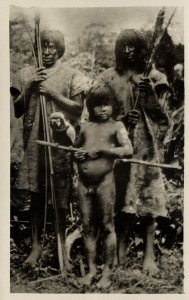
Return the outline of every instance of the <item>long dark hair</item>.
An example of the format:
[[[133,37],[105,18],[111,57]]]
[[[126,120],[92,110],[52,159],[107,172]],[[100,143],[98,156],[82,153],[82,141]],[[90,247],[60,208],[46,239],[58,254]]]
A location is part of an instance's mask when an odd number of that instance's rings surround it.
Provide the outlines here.
[[[108,85],[102,81],[101,81],[93,84],[93,85],[89,91],[86,101],[86,105],[88,110],[89,116],[89,121],[96,121],[96,118],[94,114],[94,107],[104,105],[111,105],[113,110],[112,116],[113,118],[116,110],[116,101],[115,97],[111,91]]]
[[[138,72],[143,72],[148,54],[148,45],[147,38],[145,32],[140,31],[132,29],[126,29],[120,33],[116,41],[115,46],[115,47],[116,69],[119,74],[123,73],[123,71],[127,69],[127,63],[125,60],[125,46],[127,45],[136,47],[135,48],[136,54],[136,58],[134,64],[133,62],[133,67],[135,67]]]
[[[46,30],[41,31],[41,43],[43,44],[45,42],[52,42],[54,43],[58,53],[58,58],[62,57],[65,51],[65,47],[64,36],[60,31],[56,30],[44,29]]]

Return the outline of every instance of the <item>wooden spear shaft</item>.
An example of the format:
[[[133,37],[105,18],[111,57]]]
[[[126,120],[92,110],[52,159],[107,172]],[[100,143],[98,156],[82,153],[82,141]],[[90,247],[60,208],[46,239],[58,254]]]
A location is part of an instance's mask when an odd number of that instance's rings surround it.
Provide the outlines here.
[[[157,167],[169,169],[173,169],[182,170],[182,167],[180,166],[165,164],[158,163],[146,161],[134,159],[122,159],[120,160],[126,163],[133,163],[140,164],[144,165]]]
[[[176,10],[176,8],[175,8],[167,24],[162,33],[161,32],[163,23],[158,25],[161,25],[161,28],[157,28],[158,23],[161,23],[161,21],[157,22],[157,20],[155,26],[154,34],[152,38],[152,46],[150,58],[146,64],[143,76],[146,77],[148,77],[150,73],[154,59],[155,56],[162,40],[167,30],[174,15]],[[135,110],[137,106],[140,98],[140,93],[138,93],[134,106],[134,108]],[[164,11],[162,10],[161,9],[157,17],[163,19],[164,17]],[[156,43],[156,39],[158,40],[157,45]],[[159,38],[158,35],[158,34],[160,34]]]
[[[57,239],[58,256],[60,269],[61,273],[62,276],[67,275],[63,273],[65,268],[64,252],[62,248],[62,243],[60,233],[59,222],[57,208],[54,190],[54,174],[52,158],[51,147],[48,146],[48,153],[50,172],[50,177],[51,193],[52,199],[55,215],[55,224]],[[43,119],[43,121],[45,137],[47,139],[47,143],[50,143],[50,135],[48,122],[47,111],[46,100],[44,96],[40,94],[40,100]],[[41,43],[40,34],[40,26],[39,28],[40,19],[39,15],[36,15],[35,21],[36,27],[35,26],[36,34],[36,39],[38,58],[38,67],[42,67],[43,66],[42,55]],[[45,222],[46,224],[46,219]]]
[[[136,159],[117,159],[119,160],[126,163],[133,163],[145,165],[155,167],[165,168],[169,169],[173,169],[182,170],[182,167],[180,166],[165,164],[158,163],[154,162],[145,161]],[[72,147],[68,147],[60,145],[57,143],[49,143],[44,141],[38,140],[34,141],[38,144],[45,146],[56,148],[58,148],[58,149],[72,152],[76,152],[80,151],[81,152],[86,153],[87,151],[80,149]]]
[[[38,140],[34,141],[38,144],[45,146],[48,146],[53,148],[57,148],[63,150],[69,151],[72,152],[76,152],[80,151],[81,152],[86,153],[87,151],[80,149],[72,147],[68,147],[61,145],[57,143],[52,143],[44,141]]]

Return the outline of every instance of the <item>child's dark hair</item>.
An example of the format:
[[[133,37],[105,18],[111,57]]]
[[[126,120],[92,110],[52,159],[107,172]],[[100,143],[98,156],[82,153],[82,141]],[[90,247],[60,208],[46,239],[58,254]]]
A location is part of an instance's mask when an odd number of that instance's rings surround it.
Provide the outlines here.
[[[116,105],[116,101],[115,97],[112,92],[110,88],[107,83],[101,82],[100,82],[93,84],[93,85],[89,91],[86,101],[86,105],[88,110],[89,116],[89,121],[95,121],[96,119],[94,113],[94,107],[104,105],[111,105],[113,109],[112,117],[114,116],[115,112]]]

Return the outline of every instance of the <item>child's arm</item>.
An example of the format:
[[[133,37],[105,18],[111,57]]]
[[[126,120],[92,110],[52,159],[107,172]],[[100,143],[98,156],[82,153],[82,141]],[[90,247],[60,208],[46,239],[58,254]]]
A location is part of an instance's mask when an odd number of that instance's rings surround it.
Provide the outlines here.
[[[78,137],[75,142],[74,145],[75,148],[78,148],[78,151],[74,153],[74,158],[79,162],[83,161],[87,158],[87,154],[89,153],[82,151],[84,150],[80,151],[79,148],[80,148],[84,145],[85,139],[85,127],[83,124],[80,129],[80,131]]]
[[[117,144],[120,146],[113,148],[105,148],[100,150],[99,153],[99,154],[112,157],[117,158],[131,157],[133,154],[133,149],[130,141],[128,137],[128,134],[123,123],[119,121],[115,123],[116,129],[116,134]]]
[[[120,122],[116,122],[116,135],[117,141],[120,146],[121,147],[112,148],[111,151],[113,155],[117,158],[131,157],[133,154],[133,149],[130,141],[128,137],[128,134],[123,123],[119,121]]]
[[[76,137],[74,145],[75,148],[79,148],[82,147],[85,141],[85,127],[83,123],[80,128],[79,134],[78,137]]]

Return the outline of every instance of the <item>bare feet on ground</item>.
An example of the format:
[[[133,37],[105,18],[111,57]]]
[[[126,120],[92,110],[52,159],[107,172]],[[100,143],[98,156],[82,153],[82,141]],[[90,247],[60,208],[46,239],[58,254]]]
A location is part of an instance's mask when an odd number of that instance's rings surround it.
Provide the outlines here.
[[[26,267],[35,267],[35,266],[37,263],[41,255],[41,247],[36,247],[36,248],[32,250],[28,258],[24,261],[23,265],[24,269]]]
[[[144,259],[143,268],[143,272],[151,276],[156,274],[160,271],[159,270],[154,260],[155,259],[147,258],[149,259]]]
[[[81,284],[86,286],[90,286],[92,283],[96,275],[96,273],[88,273],[87,275],[83,277],[78,280],[79,284]]]
[[[102,277],[97,284],[97,288],[102,289],[103,289],[107,288],[111,286],[111,281],[109,277],[110,276],[106,277],[108,276],[102,276]]]

